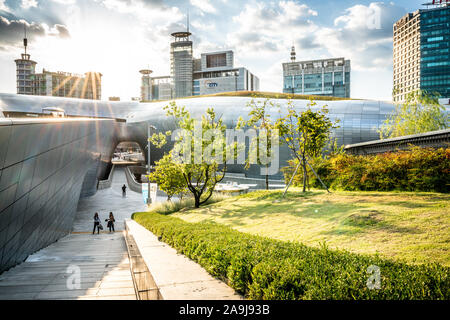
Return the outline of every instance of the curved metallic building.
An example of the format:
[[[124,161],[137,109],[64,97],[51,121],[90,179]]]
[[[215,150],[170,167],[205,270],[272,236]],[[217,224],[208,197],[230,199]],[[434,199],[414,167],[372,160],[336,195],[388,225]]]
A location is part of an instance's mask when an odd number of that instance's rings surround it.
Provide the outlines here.
[[[103,179],[114,150],[118,143],[126,141],[135,141],[144,149],[147,143],[147,127],[149,123],[162,132],[174,129],[174,121],[166,116],[163,108],[168,102],[145,103],[129,102],[109,102],[63,98],[0,94],[0,111],[6,117],[0,117],[0,273],[22,261],[30,254],[48,245],[70,232],[79,198],[95,194],[98,181]],[[342,100],[338,101],[318,101],[315,109],[327,104],[332,120],[340,119],[340,127],[334,133],[339,144],[351,144],[378,139],[378,128],[395,107],[391,103],[366,100]],[[213,107],[229,126],[234,125],[239,117],[248,118],[250,97],[202,97],[177,100],[178,105],[183,105],[198,119],[208,107]],[[68,117],[52,119],[29,117],[42,113],[43,108],[63,108]],[[259,168],[254,166],[247,171],[240,165],[234,165],[229,169],[233,172],[245,173],[249,177],[259,177]],[[286,160],[291,158],[288,150],[284,146],[280,150],[280,166],[284,166]],[[286,99],[272,99],[280,107],[282,113],[286,111]],[[309,101],[293,100],[295,107],[305,109]],[[164,150],[152,150],[152,161],[160,158]],[[270,112],[273,119],[277,119],[280,109],[276,108]],[[281,178],[280,172],[275,178]]]

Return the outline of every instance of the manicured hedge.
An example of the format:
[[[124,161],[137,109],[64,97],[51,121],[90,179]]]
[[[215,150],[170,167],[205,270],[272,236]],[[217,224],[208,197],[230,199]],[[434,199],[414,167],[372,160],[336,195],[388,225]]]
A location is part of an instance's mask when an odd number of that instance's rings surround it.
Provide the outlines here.
[[[189,223],[177,218],[148,212],[134,214],[133,219],[158,236],[162,236],[162,240],[201,265],[212,275],[223,280],[236,290],[251,299],[450,299],[450,268],[435,264],[414,266],[382,259],[377,256],[364,256],[342,251],[331,250],[325,247],[313,248],[298,243],[286,242],[241,233],[225,226],[211,223]],[[370,290],[367,286],[368,275],[367,268],[372,265],[379,266],[381,273],[381,289]]]
[[[359,190],[366,191],[390,191],[394,190],[409,191],[442,192],[446,193],[450,192],[450,148],[444,149],[421,148],[416,147],[410,150],[363,156],[344,154],[335,155],[325,159],[316,160],[314,166],[322,180],[334,189],[355,191]],[[283,169],[285,180],[289,180],[296,165],[292,160],[290,166]],[[300,169],[294,180],[294,185],[302,185],[302,173]],[[311,173],[310,178],[312,187],[322,188],[320,184]]]

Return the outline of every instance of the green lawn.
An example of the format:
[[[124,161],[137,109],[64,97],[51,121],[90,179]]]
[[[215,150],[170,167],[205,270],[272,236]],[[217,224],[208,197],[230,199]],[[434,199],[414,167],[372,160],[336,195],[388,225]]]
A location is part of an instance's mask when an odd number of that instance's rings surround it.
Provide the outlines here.
[[[378,253],[383,257],[392,258],[414,264],[436,262],[450,267],[450,195],[437,193],[355,192],[335,192],[331,194],[321,191],[315,191],[304,194],[294,189],[283,201],[279,191],[259,191],[228,199],[199,209],[185,210],[172,215],[189,222],[212,221],[230,226],[236,230],[281,240],[302,242],[307,245],[318,246],[324,242],[331,248],[346,249],[353,252],[373,254]]]

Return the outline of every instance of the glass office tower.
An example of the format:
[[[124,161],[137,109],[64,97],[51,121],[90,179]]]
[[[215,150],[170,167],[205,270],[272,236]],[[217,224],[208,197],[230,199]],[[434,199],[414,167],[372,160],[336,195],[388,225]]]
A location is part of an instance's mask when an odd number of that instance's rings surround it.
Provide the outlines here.
[[[305,61],[292,61],[288,63],[283,63],[283,92],[287,93],[311,95],[329,96],[346,98],[350,98],[350,78],[351,66],[350,61],[343,58],[336,58],[332,59],[328,59]]]
[[[450,10],[450,6],[446,7],[423,11],[420,18],[421,58],[420,77],[421,85],[421,89],[430,92],[437,92],[443,97],[450,97]]]
[[[394,24],[393,30],[394,36],[394,81],[393,101],[397,102],[404,102],[408,94],[419,89],[438,94],[442,97],[450,97],[450,5],[446,3],[438,4],[431,3],[432,8],[417,10],[416,12],[407,14]]]
[[[171,34],[174,38],[174,40],[171,44],[170,61],[171,59],[171,75],[174,85],[174,98],[179,98],[193,95],[193,45],[189,38],[191,34],[190,32],[176,32]]]

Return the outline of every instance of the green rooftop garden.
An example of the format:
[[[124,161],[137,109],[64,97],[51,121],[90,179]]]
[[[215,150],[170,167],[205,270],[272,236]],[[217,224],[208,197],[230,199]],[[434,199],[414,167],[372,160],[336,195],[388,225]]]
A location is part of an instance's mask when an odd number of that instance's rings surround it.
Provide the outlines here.
[[[258,98],[281,99],[305,100],[324,101],[330,101],[353,100],[359,100],[357,99],[343,98],[326,96],[304,95],[273,92],[249,91],[238,91],[236,92],[225,92],[214,94],[207,95],[193,96],[176,99],[177,100],[197,98],[212,97],[251,97]],[[151,102],[149,101],[142,101],[145,102]],[[150,101],[153,102],[159,102],[157,101]],[[164,101],[163,99],[158,101]]]

